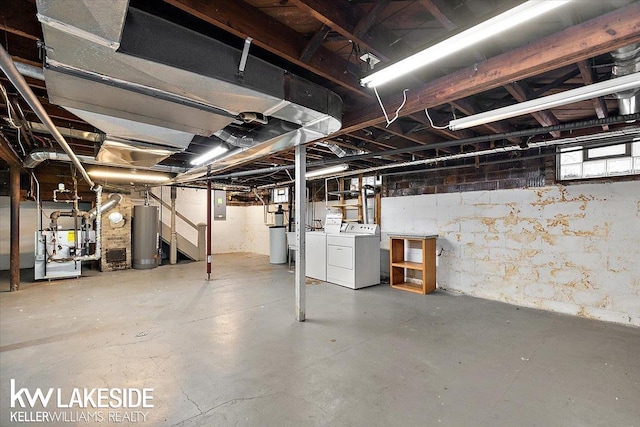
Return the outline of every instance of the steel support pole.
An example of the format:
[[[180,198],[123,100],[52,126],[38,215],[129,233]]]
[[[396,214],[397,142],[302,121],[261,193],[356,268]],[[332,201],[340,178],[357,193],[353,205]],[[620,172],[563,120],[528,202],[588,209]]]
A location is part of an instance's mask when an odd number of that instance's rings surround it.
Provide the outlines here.
[[[177,187],[173,186],[172,185],[170,194],[171,198],[171,231],[170,248],[169,261],[172,265],[177,263],[177,241],[176,218],[176,205],[177,191]]]
[[[306,226],[306,148],[303,144],[295,146],[295,214],[296,241],[295,262],[295,314],[296,320],[300,322],[305,321],[306,315],[306,289],[305,285],[306,279],[305,263],[306,253],[305,234]]]
[[[10,291],[18,291],[20,286],[20,166],[13,163],[10,167],[10,213],[11,211],[10,220]]]
[[[211,180],[207,179],[207,280],[210,280],[211,272],[212,254],[211,256],[212,248],[211,240],[212,238],[212,187]],[[209,170],[206,175],[209,176]]]

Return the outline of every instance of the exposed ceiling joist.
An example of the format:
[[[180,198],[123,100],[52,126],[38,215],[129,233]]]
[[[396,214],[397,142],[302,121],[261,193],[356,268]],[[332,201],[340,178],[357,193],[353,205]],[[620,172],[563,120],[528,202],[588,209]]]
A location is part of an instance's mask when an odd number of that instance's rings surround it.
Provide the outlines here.
[[[531,94],[531,90],[525,82],[515,82],[505,86],[505,89],[519,102],[524,102],[535,98]],[[560,124],[559,120],[555,116],[551,111],[537,111],[530,114],[543,126],[552,126]],[[554,131],[549,133],[556,138],[560,137],[561,133],[557,131]]]
[[[164,0],[168,3],[200,19],[241,38],[252,37],[254,44],[297,65],[333,82],[353,93],[367,98],[371,96],[361,88],[355,75],[346,71],[353,67],[348,62],[338,55],[323,47],[318,48],[317,52],[306,62],[301,61],[300,57],[308,42],[306,37],[261,11],[240,0],[218,0],[214,2],[207,2],[200,0]]]
[[[16,154],[9,143],[4,134],[4,133],[0,132],[0,159],[4,160],[7,164],[21,166],[22,164],[21,160]]]
[[[306,46],[300,56],[300,60],[306,63],[311,59],[316,52],[321,46],[328,33],[329,33],[331,29],[328,25],[323,25],[320,30],[317,31]]]
[[[383,60],[387,60],[386,55],[375,46],[379,43],[364,31],[358,35],[354,31],[357,25],[366,18],[359,8],[350,4],[344,0],[335,0],[330,2],[321,0],[289,0],[289,4],[294,5],[310,14],[316,19],[343,36],[348,40],[356,43],[363,49],[369,50],[377,55]]]
[[[593,71],[588,64],[586,60],[584,60],[577,63],[581,75],[586,84],[592,84],[596,82],[596,79]],[[599,97],[592,100],[594,107],[596,113],[598,118],[604,118],[608,117],[608,109],[605,101],[603,97]],[[603,126],[603,130],[608,130],[609,128],[607,125]]]
[[[379,19],[380,15],[389,4],[391,0],[376,0],[373,6],[370,10],[365,16],[360,19],[353,31],[354,36],[361,37],[368,32],[375,23]]]
[[[599,55],[607,53],[615,49],[640,41],[640,22],[637,18],[640,14],[640,3],[636,2],[581,24],[569,28],[539,40],[438,79],[412,90],[403,109],[403,114],[409,114],[482,92]],[[380,123],[383,119],[378,106],[370,104],[360,109],[345,115],[343,122],[343,133]],[[389,102],[387,108],[392,111],[400,107],[401,101]]]

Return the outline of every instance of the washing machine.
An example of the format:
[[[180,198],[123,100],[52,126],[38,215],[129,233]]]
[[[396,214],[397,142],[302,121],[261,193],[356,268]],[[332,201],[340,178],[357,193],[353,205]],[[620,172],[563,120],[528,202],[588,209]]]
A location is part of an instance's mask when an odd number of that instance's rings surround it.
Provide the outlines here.
[[[305,271],[307,277],[313,278],[319,280],[326,281],[327,275],[326,276],[327,269],[326,258],[327,248],[326,244],[327,240],[327,234],[323,231],[310,231],[305,234],[306,242]]]
[[[374,224],[343,224],[340,233],[326,233],[326,281],[350,288],[355,289],[376,285],[380,283],[380,230],[378,225]]]

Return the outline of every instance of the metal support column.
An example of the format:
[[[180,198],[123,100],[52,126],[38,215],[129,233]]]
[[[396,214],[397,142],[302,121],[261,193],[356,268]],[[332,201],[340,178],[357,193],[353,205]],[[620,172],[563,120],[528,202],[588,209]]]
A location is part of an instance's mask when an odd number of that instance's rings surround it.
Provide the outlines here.
[[[18,291],[20,284],[20,166],[13,163],[10,167],[10,209],[11,213],[10,218],[10,291]]]
[[[207,280],[209,281],[211,276],[212,246],[211,242],[212,236],[212,195],[211,180],[207,179]],[[207,178],[210,176],[209,169],[207,173]]]
[[[170,248],[169,261],[172,265],[177,263],[177,241],[176,218],[176,205],[177,191],[177,187],[173,186],[172,185],[170,194],[171,196],[171,231]]]
[[[306,148],[303,144],[295,146],[295,214],[296,237],[295,266],[295,312],[296,320],[301,322],[305,320],[306,316],[306,289],[305,285],[306,279],[305,263],[306,251],[305,238],[306,222]]]

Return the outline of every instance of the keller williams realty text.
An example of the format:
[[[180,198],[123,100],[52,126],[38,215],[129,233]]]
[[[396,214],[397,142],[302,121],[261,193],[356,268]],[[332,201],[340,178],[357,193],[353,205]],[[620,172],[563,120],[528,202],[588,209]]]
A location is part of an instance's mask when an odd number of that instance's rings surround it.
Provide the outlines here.
[[[65,393],[61,388],[50,388],[45,392],[40,388],[36,388],[32,391],[27,388],[21,388],[16,391],[15,379],[11,379],[11,407],[14,408],[18,406],[25,409],[27,405],[32,408],[39,402],[43,407],[47,408],[50,402],[55,403],[56,408],[77,408],[81,409],[90,408],[153,408],[153,388],[73,388],[70,393]]]
[[[74,388],[66,391],[60,388],[16,388],[16,379],[11,379],[10,407],[15,409],[9,413],[10,422],[29,422],[33,423],[54,422],[76,423],[81,422],[99,422],[134,423],[146,421],[149,412],[142,409],[153,408],[153,388]],[[103,408],[109,409],[108,411],[95,410]]]
[[[137,411],[118,412],[114,411],[110,411],[106,414],[98,411],[67,411],[61,412],[39,411],[11,411],[9,421],[23,423],[70,423],[93,422],[101,423],[106,421],[112,423],[136,423],[145,422],[149,412]]]

